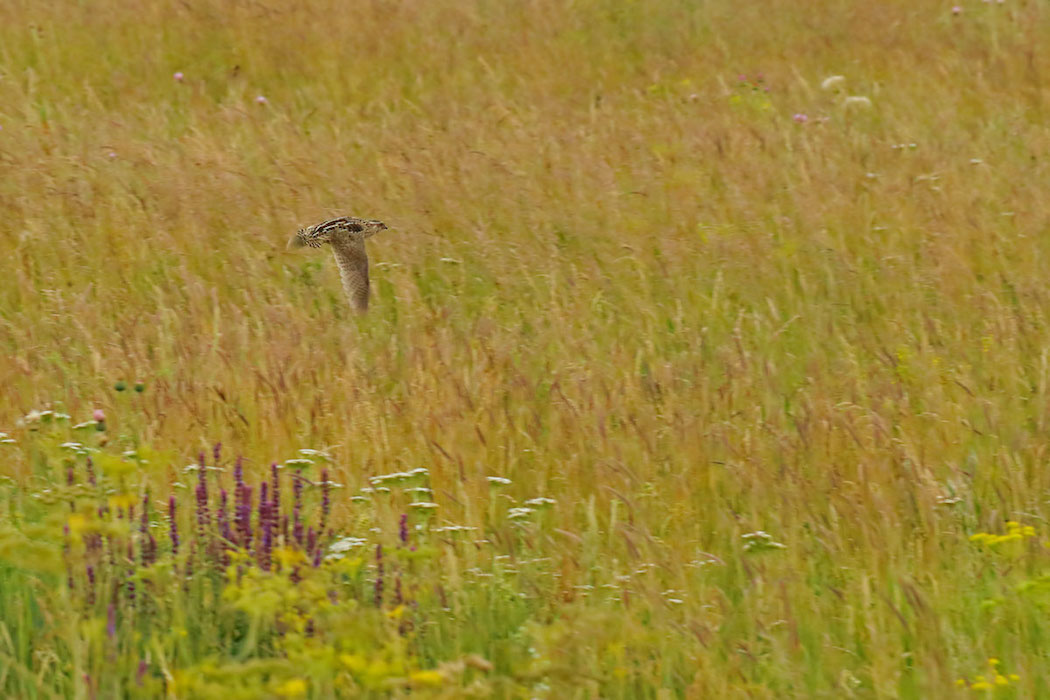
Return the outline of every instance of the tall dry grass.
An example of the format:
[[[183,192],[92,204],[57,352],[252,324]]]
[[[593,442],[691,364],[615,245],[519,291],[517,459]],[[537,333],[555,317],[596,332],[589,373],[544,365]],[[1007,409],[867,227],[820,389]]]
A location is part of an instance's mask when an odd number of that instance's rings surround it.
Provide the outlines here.
[[[582,693],[770,697],[946,697],[996,656],[1021,678],[998,692],[1029,698],[1050,693],[1041,602],[1015,590],[1046,566],[1044,548],[995,553],[967,541],[974,531],[1002,532],[1008,518],[1046,530],[1050,241],[1047,7],[1032,0],[964,4],[957,15],[944,3],[765,2],[332,2],[40,3],[11,0],[0,6],[0,388],[0,428],[48,404],[80,417],[105,408],[112,436],[174,450],[187,459],[218,439],[258,470],[301,447],[332,447],[336,479],[357,490],[374,474],[429,466],[441,521],[491,527],[488,474],[511,478],[510,497],[558,500],[535,544],[556,563],[559,592],[532,611],[583,659],[622,654],[621,672],[557,681]],[[282,244],[297,226],[343,213],[384,219],[393,229],[372,240],[374,308],[360,320],[348,311],[328,256],[286,254]],[[593,628],[587,588],[630,574],[633,603],[617,611],[653,636],[608,640]],[[786,549],[746,553],[743,535],[763,529]],[[11,446],[4,464],[16,482],[28,479],[31,465]],[[343,500],[335,514],[349,528],[360,516]],[[515,553],[514,537],[492,536],[494,552]],[[116,381],[143,381],[143,393],[113,391]],[[829,91],[820,82],[838,73],[846,82]]]

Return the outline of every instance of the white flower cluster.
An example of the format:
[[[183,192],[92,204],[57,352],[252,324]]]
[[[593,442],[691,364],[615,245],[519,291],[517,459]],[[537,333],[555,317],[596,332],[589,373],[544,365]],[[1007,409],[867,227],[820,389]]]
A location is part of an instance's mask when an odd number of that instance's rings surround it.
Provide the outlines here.
[[[772,549],[786,549],[786,545],[775,541],[771,535],[764,531],[760,530],[742,535],[742,538],[745,542],[743,551],[754,552]]]

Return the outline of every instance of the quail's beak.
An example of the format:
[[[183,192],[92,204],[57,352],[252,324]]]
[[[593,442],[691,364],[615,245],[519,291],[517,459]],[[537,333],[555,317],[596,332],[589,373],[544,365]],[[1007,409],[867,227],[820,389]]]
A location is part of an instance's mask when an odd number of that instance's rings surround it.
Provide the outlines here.
[[[301,248],[306,246],[306,244],[302,238],[295,233],[289,240],[286,246],[287,250],[293,250]]]

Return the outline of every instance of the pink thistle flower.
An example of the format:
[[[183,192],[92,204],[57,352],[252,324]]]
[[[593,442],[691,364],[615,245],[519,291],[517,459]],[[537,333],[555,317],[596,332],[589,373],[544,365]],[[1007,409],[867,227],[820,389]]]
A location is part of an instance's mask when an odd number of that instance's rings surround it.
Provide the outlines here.
[[[959,15],[962,11],[962,7],[958,5],[956,5],[952,7],[952,14],[957,15]]]
[[[260,105],[264,105],[268,104],[268,101],[266,97],[262,95],[258,95],[255,99],[256,104]]]
[[[173,73],[173,79],[177,82],[181,83],[184,79],[184,74],[180,71]]]
[[[105,422],[105,414],[103,410],[99,408],[95,408],[93,412],[93,419],[97,422]]]
[[[796,123],[802,124],[808,122],[808,116],[803,113],[795,113],[792,118]]]

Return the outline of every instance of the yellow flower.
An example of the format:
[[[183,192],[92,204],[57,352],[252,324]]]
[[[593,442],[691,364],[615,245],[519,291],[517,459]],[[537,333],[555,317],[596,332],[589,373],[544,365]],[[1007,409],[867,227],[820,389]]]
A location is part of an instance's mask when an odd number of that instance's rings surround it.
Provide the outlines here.
[[[971,685],[970,688],[974,690],[989,690],[993,688],[991,684],[984,681],[979,681]]]
[[[78,537],[88,526],[90,522],[89,518],[79,513],[73,513],[68,520],[68,525],[71,536]]]
[[[444,683],[446,679],[444,674],[440,671],[436,670],[420,670],[411,672],[409,676],[410,682],[415,685],[430,686],[438,686]]]
[[[996,674],[995,681],[996,685],[1004,686],[1009,685],[1009,681],[1006,676],[1000,674]]]
[[[989,665],[993,666],[997,666],[1001,663],[999,659],[994,657],[992,657],[988,659],[988,661]]]
[[[115,509],[119,508],[125,510],[136,503],[138,499],[133,493],[124,493],[111,496],[108,499],[108,503],[110,507]]]
[[[276,693],[280,696],[290,698],[300,697],[305,695],[307,690],[307,683],[301,679],[291,679],[282,684],[275,689]]]
[[[303,564],[307,561],[304,554],[298,550],[287,547],[280,547],[273,551],[273,557],[283,568],[292,567]]]
[[[366,669],[368,665],[366,660],[361,655],[342,654],[339,658],[342,663],[352,672],[359,673]]]

